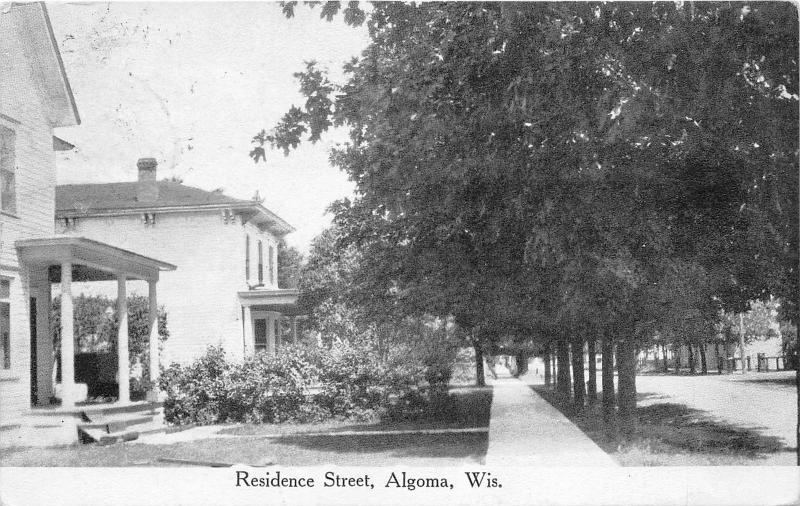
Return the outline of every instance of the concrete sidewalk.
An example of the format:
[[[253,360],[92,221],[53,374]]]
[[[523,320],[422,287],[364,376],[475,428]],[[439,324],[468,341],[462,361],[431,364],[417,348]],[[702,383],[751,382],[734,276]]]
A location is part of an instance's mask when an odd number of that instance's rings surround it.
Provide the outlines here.
[[[502,374],[503,369],[498,368],[499,378],[486,380],[493,385],[493,393],[486,464],[496,466],[619,466],[616,462],[575,425],[522,381]]]

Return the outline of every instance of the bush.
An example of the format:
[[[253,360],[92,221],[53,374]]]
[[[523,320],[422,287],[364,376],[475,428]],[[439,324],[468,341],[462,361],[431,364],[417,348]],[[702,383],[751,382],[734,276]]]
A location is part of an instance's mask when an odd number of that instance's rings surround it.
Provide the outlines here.
[[[406,413],[410,415],[424,408],[426,402],[420,389],[431,369],[420,362],[419,357],[408,350],[398,349],[383,361],[368,347],[339,341],[328,348],[309,346],[290,346],[281,349],[277,355],[258,354],[240,363],[229,363],[222,348],[210,347],[206,354],[187,366],[173,364],[162,373],[159,380],[161,389],[166,392],[164,408],[166,422],[178,425],[190,423],[205,424],[232,422],[259,423],[277,423],[289,421],[308,422],[319,421],[333,417],[361,420],[369,420],[386,414],[394,403],[393,414]],[[431,385],[440,385],[449,378],[447,370],[427,379]],[[310,396],[311,387],[319,391]]]
[[[388,398],[387,372],[374,352],[365,347],[357,347],[345,342],[337,342],[318,356],[319,381],[323,391],[316,395],[316,402],[335,416],[360,419],[368,419],[375,415],[381,407],[386,405]]]
[[[283,349],[276,355],[272,356],[262,353],[249,358],[240,366],[232,367],[227,384],[227,403],[223,417],[229,422],[274,423],[297,419],[306,401],[306,390],[313,377],[313,368],[305,359],[303,354],[290,349]],[[302,418],[306,418],[309,410],[304,410]]]
[[[191,423],[208,424],[224,422],[227,417],[225,413],[227,406],[227,390],[225,382],[229,374],[230,364],[226,361],[224,350],[218,347],[209,347],[206,354],[187,366],[173,364],[163,371],[159,378],[159,387],[167,393],[164,405],[165,420],[169,423],[180,425]]]

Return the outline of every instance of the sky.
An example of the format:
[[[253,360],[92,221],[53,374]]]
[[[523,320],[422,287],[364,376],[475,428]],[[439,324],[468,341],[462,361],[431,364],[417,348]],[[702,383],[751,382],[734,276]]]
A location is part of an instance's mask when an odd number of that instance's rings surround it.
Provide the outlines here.
[[[354,186],[342,172],[328,164],[329,148],[348,139],[344,131],[332,131],[315,144],[306,143],[287,157],[280,151],[268,152],[267,162],[254,163],[249,157],[252,137],[263,128],[269,129],[292,105],[304,103],[293,74],[305,68],[305,61],[314,60],[330,70],[332,80],[342,82],[341,64],[360,54],[368,42],[366,29],[347,27],[340,19],[330,23],[319,18],[319,9],[297,8],[295,18],[285,19],[277,3],[103,3],[79,2],[48,4],[49,13],[82,121],[81,126],[59,129],[55,134],[76,146],[74,151],[57,153],[58,184],[133,181],[137,178],[136,161],[142,157],[155,157],[159,162],[158,179],[179,176],[185,184],[208,190],[221,188],[232,197],[250,199],[257,190],[268,208],[297,228],[286,238],[288,243],[306,252],[311,240],[331,222],[325,208],[336,199],[352,195]]]

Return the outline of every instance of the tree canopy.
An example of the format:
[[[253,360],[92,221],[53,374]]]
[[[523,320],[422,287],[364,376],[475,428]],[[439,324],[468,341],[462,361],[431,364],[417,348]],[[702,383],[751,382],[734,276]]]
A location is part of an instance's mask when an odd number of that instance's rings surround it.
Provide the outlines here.
[[[314,143],[329,127],[346,127],[351,141],[331,153],[331,161],[356,183],[357,197],[333,205],[342,246],[355,244],[364,257],[355,284],[397,312],[454,316],[461,326],[480,330],[484,339],[519,330],[539,339],[556,330],[589,321],[610,328],[626,357],[632,357],[632,343],[653,332],[696,332],[710,326],[719,311],[744,311],[751,300],[780,297],[785,318],[798,322],[798,164],[797,11],[790,3],[375,3],[365,9],[358,3],[325,2],[320,16],[367,27],[371,42],[361,56],[344,65],[346,83],[334,83],[312,62],[297,75],[306,103],[292,108],[275,127],[255,135],[254,160],[266,158],[268,149],[289,151],[304,139]],[[296,5],[289,1],[283,9],[290,18]],[[628,399],[633,385],[624,385]]]

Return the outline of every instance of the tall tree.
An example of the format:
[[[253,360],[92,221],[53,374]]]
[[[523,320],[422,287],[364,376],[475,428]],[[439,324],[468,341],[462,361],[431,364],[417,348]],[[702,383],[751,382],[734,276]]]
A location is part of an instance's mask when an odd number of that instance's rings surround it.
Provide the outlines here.
[[[436,315],[455,315],[469,328],[486,330],[528,319],[544,327],[563,323],[576,299],[591,299],[604,327],[604,364],[612,362],[605,341],[617,343],[620,413],[624,429],[635,427],[635,348],[656,330],[670,325],[669,317],[650,308],[660,283],[670,279],[670,268],[702,273],[704,297],[688,309],[706,315],[713,300],[726,311],[743,311],[748,301],[776,295],[786,298],[785,315],[797,321],[797,14],[790,4],[684,3],[376,3],[366,12],[356,3],[324,3],[321,16],[331,19],[341,12],[346,23],[367,25],[372,42],[361,57],[345,65],[347,83],[337,86],[313,65],[298,75],[306,104],[292,108],[274,129],[257,134],[252,156],[259,161],[269,148],[289,150],[307,136],[313,143],[329,126],[346,126],[351,142],[330,157],[357,185],[357,198],[336,208],[346,238],[364,250],[380,282],[373,287],[406,313],[425,304]],[[580,279],[599,281],[593,297],[586,297]],[[494,339],[498,332],[478,332],[477,339]],[[604,391],[604,406],[614,398]]]

